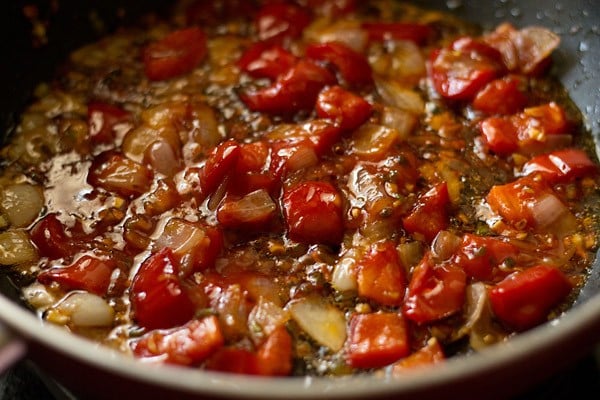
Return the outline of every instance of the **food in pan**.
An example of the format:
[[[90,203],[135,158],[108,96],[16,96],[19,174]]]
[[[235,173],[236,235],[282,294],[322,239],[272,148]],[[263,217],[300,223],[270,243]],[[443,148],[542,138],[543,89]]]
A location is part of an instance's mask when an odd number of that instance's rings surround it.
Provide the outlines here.
[[[51,82],[41,83],[9,143],[1,150],[0,203],[0,262],[20,287],[24,301],[45,321],[148,362],[177,364],[199,369],[266,376],[333,376],[366,373],[396,374],[495,345],[558,316],[569,307],[585,280],[598,246],[600,205],[597,157],[580,114],[552,73],[552,55],[561,38],[544,27],[503,24],[484,31],[452,16],[393,1],[181,1],[167,20],[155,15],[73,52]]]

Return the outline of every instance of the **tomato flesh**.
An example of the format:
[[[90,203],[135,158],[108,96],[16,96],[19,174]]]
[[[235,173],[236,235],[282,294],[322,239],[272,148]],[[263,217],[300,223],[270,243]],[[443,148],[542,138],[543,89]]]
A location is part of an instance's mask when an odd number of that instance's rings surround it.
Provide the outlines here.
[[[369,252],[358,261],[357,273],[358,291],[359,296],[365,297],[376,301],[381,304],[393,306],[402,304],[404,299],[404,294],[406,287],[406,279],[403,267],[399,261],[395,243],[391,241],[386,241],[372,245]]]
[[[372,106],[363,98],[338,86],[332,86],[321,91],[318,97],[316,107],[317,115],[322,118],[329,118],[339,123],[340,127],[346,131],[356,129],[368,119],[372,112]]]
[[[440,230],[445,229],[448,225],[448,217],[447,208],[449,204],[449,195],[446,182],[442,182],[433,187],[419,198],[415,206],[408,215],[403,218],[403,227],[408,233],[422,235],[426,241],[431,242]]]
[[[53,268],[41,272],[38,276],[38,281],[44,284],[48,284],[52,282],[57,282],[66,290],[85,290],[91,293],[101,296],[105,295],[110,285],[112,272],[116,267],[116,262],[112,260],[102,260],[93,256],[84,255],[72,264],[66,267],[58,268]]]
[[[337,42],[326,42],[328,43],[311,44],[305,50],[307,58],[311,59],[329,62],[338,70],[340,75],[348,85],[353,85],[357,86],[366,85],[373,83],[372,72],[370,64],[364,55],[341,43]]]
[[[572,148],[559,150],[550,153],[537,156],[533,158],[523,165],[522,171],[523,175],[541,174],[545,181],[552,183],[573,181],[574,179],[593,174],[597,172],[597,165],[593,163],[585,151]]]

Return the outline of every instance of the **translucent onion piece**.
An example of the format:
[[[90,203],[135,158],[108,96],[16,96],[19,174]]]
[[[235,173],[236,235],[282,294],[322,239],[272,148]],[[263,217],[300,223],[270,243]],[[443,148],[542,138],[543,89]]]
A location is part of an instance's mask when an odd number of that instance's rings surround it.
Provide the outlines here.
[[[0,265],[16,265],[34,261],[38,258],[37,250],[30,241],[27,233],[23,231],[9,231],[0,233]]]
[[[205,231],[199,226],[179,218],[174,218],[169,220],[165,226],[163,231],[156,241],[156,244],[159,249],[166,247],[170,247],[175,255],[182,256],[193,251],[193,249],[200,245],[201,241],[205,239],[206,235]]]
[[[334,352],[339,351],[343,346],[346,339],[346,322],[343,312],[331,304],[327,303],[322,298],[314,296],[302,298],[288,303],[287,307],[291,313],[292,317],[304,331],[318,343],[327,347]]]
[[[461,238],[454,234],[448,231],[442,230],[436,236],[433,240],[432,245],[432,253],[435,258],[440,261],[444,261],[450,258],[455,252],[457,248],[461,242]]]
[[[22,294],[24,298],[29,304],[37,309],[45,309],[49,307],[56,302],[55,296],[50,293],[46,287],[46,286],[36,281],[32,284],[24,288],[23,289]]]
[[[537,229],[543,230],[549,227],[552,227],[553,231],[558,232],[561,237],[573,232],[577,227],[577,220],[567,207],[553,194],[546,194],[531,206],[531,211],[536,224]]]
[[[0,206],[8,218],[12,226],[17,228],[24,227],[32,223],[39,214],[44,204],[44,199],[42,191],[40,187],[30,184],[25,183],[7,186],[2,192]]]
[[[404,140],[408,138],[418,122],[416,116],[409,112],[396,107],[386,106],[382,112],[381,121],[382,125],[397,131],[400,140]]]
[[[52,314],[58,314],[68,318],[68,323],[78,327],[103,327],[112,325],[114,316],[114,310],[105,300],[98,296],[90,293],[80,292],[76,292],[71,294],[58,304],[52,310]]]
[[[320,18],[304,30],[304,36],[308,42],[316,42],[320,43],[333,42],[339,42],[347,46],[360,53],[364,51],[368,43],[368,33],[362,29],[358,21],[345,20],[333,21],[327,18]]]
[[[367,123],[362,125],[360,128],[354,131],[351,138],[352,142],[352,152],[360,157],[361,157],[371,160],[380,160],[387,154],[392,146],[398,142],[399,136],[397,131],[382,125],[371,124]]]
[[[248,324],[252,333],[258,330],[264,335],[269,335],[278,327],[286,323],[290,318],[290,313],[274,303],[266,300],[261,297],[250,313],[248,319]]]
[[[423,114],[425,110],[425,103],[419,94],[415,91],[409,88],[404,87],[398,82],[391,80],[376,79],[375,82],[377,91],[387,105],[396,107],[409,112],[417,116],[419,116]]]

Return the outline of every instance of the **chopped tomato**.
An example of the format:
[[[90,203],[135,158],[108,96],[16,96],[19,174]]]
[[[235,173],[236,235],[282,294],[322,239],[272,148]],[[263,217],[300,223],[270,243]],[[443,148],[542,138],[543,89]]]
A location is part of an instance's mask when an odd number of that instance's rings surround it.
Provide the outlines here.
[[[419,197],[417,203],[407,216],[403,217],[403,226],[406,231],[412,234],[422,235],[426,241],[431,242],[440,230],[444,229],[449,225],[447,208],[450,202],[449,195],[446,182],[442,182],[433,187],[427,192]]]
[[[143,60],[145,68],[145,73],[149,80],[166,80],[192,71],[203,59],[207,53],[207,41],[206,36],[200,28],[196,27],[192,27],[175,31],[158,41],[149,44],[143,51]]]
[[[545,181],[552,183],[559,182],[568,182],[581,177],[597,172],[597,166],[589,157],[585,151],[573,148],[558,150],[550,153],[537,156],[533,158],[524,164],[522,170],[523,175],[541,174]]]
[[[328,42],[324,43],[318,43],[310,44],[306,49],[306,58],[329,62],[335,67],[345,82],[349,85],[353,85],[358,86],[371,84],[373,81],[371,67],[366,57],[341,42]]]
[[[505,274],[497,267],[509,259],[514,262],[519,252],[517,247],[496,237],[483,237],[468,233],[463,236],[462,243],[453,258],[453,262],[460,266],[471,277],[481,281],[495,281],[504,278]]]
[[[402,304],[407,283],[404,269],[399,260],[398,253],[394,242],[388,240],[371,245],[369,252],[357,261],[357,274],[358,292],[359,296],[371,299],[381,304],[390,306]]]
[[[283,210],[286,222],[288,236],[293,240],[305,243],[323,243],[336,245],[340,243],[343,233],[342,198],[337,189],[330,183],[314,181],[304,181],[284,191],[283,198]]]
[[[154,359],[171,364],[186,365],[197,365],[208,358],[224,345],[224,340],[218,320],[215,316],[209,316],[202,319],[195,319],[182,326],[169,330],[154,330],[140,338],[131,342],[132,353],[137,357]]]
[[[321,89],[336,82],[336,78],[327,69],[307,60],[301,60],[286,73],[278,78],[271,86],[253,91],[241,92],[240,97],[249,109],[273,114],[292,115],[300,111],[307,111],[313,108],[318,95]]]
[[[271,44],[267,42],[257,42],[245,51],[238,62],[240,69],[255,78],[265,78],[276,79],[292,68],[297,63],[297,58],[291,53],[278,44]]]
[[[281,181],[278,160],[274,153],[271,145],[265,140],[260,140],[255,142],[245,143],[240,146],[240,154],[234,165],[227,188],[227,192],[239,196],[244,196],[252,192],[263,189],[269,193],[273,193],[280,188]]]
[[[83,255],[72,264],[66,267],[57,267],[42,271],[38,276],[38,281],[44,284],[48,284],[52,282],[57,282],[66,290],[84,290],[101,296],[105,295],[110,285],[112,272],[116,267],[116,262],[110,259],[104,260],[87,255]]]
[[[380,312],[376,313],[354,315],[350,321],[349,332],[346,344],[347,360],[352,367],[359,368],[379,368],[388,365],[409,354],[410,352],[408,329],[405,321],[401,314],[389,312]]]
[[[435,88],[439,94],[446,98],[456,100],[470,100],[487,84],[498,76],[503,70],[502,64],[497,60],[501,57],[491,56],[499,52],[483,43],[473,40],[456,41],[451,48],[442,48],[431,53],[429,73]]]
[[[287,38],[291,39],[300,37],[305,27],[309,25],[311,21],[311,17],[308,11],[302,7],[288,2],[273,2],[264,5],[259,11],[255,19],[255,26],[260,40],[281,41]]]
[[[419,45],[425,44],[432,36],[434,32],[430,26],[424,24],[412,23],[382,22],[366,22],[362,24],[362,28],[368,32],[369,39],[373,41],[392,40],[405,40],[412,41]]]
[[[527,103],[528,99],[526,93],[520,88],[523,84],[522,79],[514,75],[510,75],[499,79],[493,80],[485,86],[482,90],[478,92],[473,101],[473,107],[477,110],[491,114],[502,114],[504,115],[516,113],[521,110]]]
[[[364,123],[370,116],[372,112],[372,106],[363,98],[338,86],[333,86],[322,90],[318,97],[316,107],[317,115],[322,118],[329,118],[337,122],[343,130],[349,131],[355,129]]]
[[[549,312],[562,301],[566,298],[572,289],[572,285],[566,276],[556,267],[545,265],[539,265],[522,271],[513,273],[488,291],[493,312],[505,324],[516,330],[525,330],[544,322]]]
[[[511,119],[502,117],[490,117],[481,122],[480,129],[482,134],[490,150],[501,156],[507,156],[517,151],[519,147],[518,131],[517,128]]]
[[[134,277],[131,288],[130,299],[135,322],[139,325],[149,330],[153,329],[170,328],[185,323],[193,317],[195,309],[188,296],[185,292],[178,277],[179,267],[170,248],[165,247],[145,260]]]
[[[126,123],[131,118],[131,114],[120,107],[106,103],[100,102],[90,102],[88,105],[88,115],[89,135],[92,142],[97,143],[111,143],[115,138],[115,129],[120,124]]]
[[[431,254],[427,253],[419,264],[414,268],[403,307],[404,316],[409,319],[419,324],[435,321],[449,316],[461,310],[464,304],[466,283],[466,275],[462,268],[452,263],[434,264]]]
[[[95,187],[100,187],[105,190],[110,192],[114,192],[124,197],[136,197],[144,193],[149,189],[152,182],[153,173],[151,169],[146,166],[131,160],[119,153],[110,151],[102,153],[95,157],[90,167],[87,179],[89,184]]]
[[[209,370],[238,374],[254,375],[258,375],[260,366],[255,352],[243,348],[227,347],[221,347],[212,355],[210,357],[205,364],[205,368]]]
[[[34,225],[30,233],[31,239],[37,248],[39,253],[43,257],[47,257],[50,259],[56,259],[69,256],[74,250],[71,239],[67,234],[65,226],[60,221],[54,213],[47,215]]]
[[[200,172],[199,177],[200,188],[203,194],[207,195],[215,191],[232,169],[239,158],[241,152],[239,143],[232,138],[221,143],[212,150]]]
[[[497,213],[513,225],[517,225],[522,228],[534,226],[535,222],[534,216],[532,212],[532,207],[548,189],[544,184],[527,177],[524,177],[503,185],[497,185],[492,187],[486,197],[487,202],[493,211]]]
[[[533,107],[526,108],[519,117],[524,120],[526,127],[531,131],[526,131],[520,134],[523,136],[525,132],[528,138],[537,136],[539,131],[547,135],[552,135],[564,133],[569,130],[569,124],[565,112],[561,106],[553,102],[548,103]]]
[[[426,345],[413,353],[395,363],[392,368],[392,376],[400,376],[404,374],[408,371],[416,368],[427,367],[445,360],[445,355],[442,347],[437,339],[433,338],[428,341]]]
[[[284,326],[279,326],[269,335],[264,343],[259,347],[257,354],[259,374],[269,376],[285,376],[290,374],[292,370],[293,345],[291,336]]]

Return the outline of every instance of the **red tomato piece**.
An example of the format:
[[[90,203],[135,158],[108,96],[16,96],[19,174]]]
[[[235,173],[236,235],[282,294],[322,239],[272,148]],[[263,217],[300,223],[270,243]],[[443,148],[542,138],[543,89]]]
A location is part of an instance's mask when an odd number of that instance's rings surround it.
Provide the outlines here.
[[[278,44],[271,44],[267,42],[257,42],[245,51],[238,62],[240,69],[255,78],[265,78],[276,79],[291,69],[297,63],[297,58],[291,53]]]
[[[540,131],[547,135],[555,135],[565,133],[569,130],[569,124],[565,112],[561,106],[551,101],[550,103],[544,104],[534,107],[526,108],[520,116],[528,128],[538,132]],[[527,137],[537,136],[537,133],[532,134],[526,131]],[[520,136],[524,136],[523,132]]]
[[[50,259],[56,259],[66,257],[73,253],[74,247],[71,239],[67,234],[65,227],[55,214],[48,214],[34,225],[30,232],[31,239],[37,248],[39,253],[43,257],[47,257]]]
[[[445,356],[444,351],[438,340],[431,338],[425,346],[419,349],[415,352],[395,363],[392,368],[392,376],[401,376],[409,370],[416,368],[426,367],[444,361],[446,357]]]
[[[452,48],[439,49],[431,53],[429,73],[435,88],[439,94],[446,98],[454,100],[472,100],[479,90],[503,72],[504,67],[493,54],[499,54],[495,49],[481,42],[464,40],[454,43]]]
[[[368,314],[358,314],[353,316],[350,322],[348,339],[346,345],[348,364],[356,368],[379,368],[388,365],[409,354],[410,352],[408,329],[405,321],[401,314],[389,312],[381,312]]]
[[[318,95],[322,88],[335,83],[337,79],[327,69],[307,60],[301,60],[285,74],[279,77],[275,83],[268,87],[253,91],[244,92],[240,94],[242,100],[250,110],[280,115],[292,115],[300,111],[307,111],[313,108]]]
[[[528,177],[524,177],[506,184],[493,186],[486,197],[486,200],[492,210],[513,225],[519,225],[523,228],[535,226],[535,219],[532,210],[532,205],[536,203],[548,190],[544,183],[536,181]]]
[[[482,134],[490,150],[501,156],[507,156],[517,151],[519,147],[518,129],[510,118],[502,117],[490,117],[481,122],[480,129]]]
[[[293,345],[291,336],[284,326],[279,326],[269,335],[264,343],[259,347],[257,354],[259,374],[267,376],[285,376],[290,374],[292,370]]]
[[[514,261],[518,255],[519,251],[517,247],[496,237],[484,237],[466,233],[463,237],[462,243],[451,261],[463,268],[467,275],[481,281],[495,281],[504,278],[505,274],[497,267],[508,259]]]
[[[585,151],[573,148],[568,149],[558,150],[550,153],[537,156],[525,163],[522,169],[523,175],[541,174],[546,182],[550,183],[563,182],[568,182],[581,177],[595,173],[599,170],[589,157]]]
[[[426,254],[418,265],[414,268],[403,308],[404,315],[410,320],[420,324],[436,321],[449,316],[461,310],[464,304],[466,283],[467,277],[463,269],[453,263],[434,264],[430,254]]]
[[[264,5],[259,11],[255,19],[255,26],[260,40],[279,41],[297,38],[301,35],[305,27],[309,25],[311,21],[311,16],[308,10],[295,4],[284,2],[273,2]]]
[[[373,244],[368,253],[357,262],[357,274],[358,292],[359,296],[369,298],[381,304],[391,306],[402,305],[407,284],[404,269],[400,262],[395,244],[392,240]]]
[[[145,73],[148,79],[153,80],[166,80],[189,72],[198,66],[207,54],[207,39],[205,34],[199,27],[192,27],[175,31],[163,38],[148,45],[143,51],[143,60],[145,68]]]
[[[222,347],[224,343],[224,338],[218,320],[215,316],[209,316],[202,319],[195,319],[182,326],[169,330],[155,330],[130,343],[134,356],[142,358],[149,358],[168,363],[187,366],[192,365],[197,365],[208,358]]]
[[[205,364],[205,368],[209,370],[238,374],[253,375],[260,375],[260,365],[256,353],[246,349],[231,347],[221,347],[209,358]]]
[[[88,115],[89,135],[92,142],[97,143],[111,143],[115,138],[115,127],[120,124],[128,122],[131,118],[131,114],[120,107],[106,103],[100,102],[90,102],[88,105]]]
[[[545,265],[539,265],[510,275],[491,289],[489,293],[492,309],[496,316],[505,324],[512,328],[520,331],[528,329],[544,322],[549,312],[569,295],[572,285],[566,276],[556,267]]]
[[[525,93],[521,88],[522,84],[522,79],[514,75],[510,75],[502,78],[494,80],[487,84],[482,90],[478,92],[473,101],[473,107],[477,110],[490,114],[502,114],[506,115],[515,113],[521,110],[527,103],[528,99]]]
[[[368,32],[369,39],[373,41],[392,40],[407,40],[412,41],[419,45],[425,44],[430,39],[434,33],[433,29],[429,25],[414,23],[382,22],[366,22],[362,24],[362,28]]]
[[[84,290],[101,296],[105,295],[110,285],[112,272],[116,267],[116,262],[112,260],[102,260],[88,255],[84,255],[78,259],[72,264],[66,267],[60,267],[42,271],[38,276],[38,281],[44,284],[48,284],[52,282],[57,282],[66,290]]]
[[[215,191],[236,164],[241,152],[239,143],[233,139],[228,139],[215,147],[209,155],[199,175],[200,187],[203,194],[207,195]]]
[[[95,187],[100,187],[105,190],[110,192],[114,192],[121,196],[130,198],[138,196],[144,193],[149,189],[152,182],[153,174],[152,170],[146,166],[129,159],[119,153],[109,151],[100,154],[94,158],[89,170],[87,180],[89,184]]]
[[[179,267],[170,248],[165,247],[145,260],[134,277],[131,288],[130,299],[135,320],[138,325],[147,329],[153,329],[170,328],[185,323],[193,317],[195,308],[184,290],[178,277]]]
[[[332,86],[321,91],[318,97],[316,105],[317,115],[322,118],[329,118],[337,122],[343,130],[347,131],[355,129],[364,123],[370,116],[372,112],[372,106],[365,99],[346,90],[339,86]]]
[[[326,43],[318,43],[310,44],[306,49],[306,57],[310,59],[329,62],[334,66],[347,84],[357,86],[373,84],[372,70],[367,58],[362,54],[356,51],[344,44],[339,42],[328,42]]]
[[[314,181],[304,181],[284,191],[283,198],[283,210],[286,222],[288,236],[293,240],[305,243],[323,243],[335,245],[339,244],[343,235],[342,197],[337,189],[331,183]]]
[[[449,195],[446,182],[442,182],[433,187],[427,192],[420,196],[415,206],[408,215],[403,218],[403,226],[406,231],[412,234],[422,235],[426,241],[431,242],[435,237],[439,231],[444,229],[449,225],[447,208],[450,202]]]

